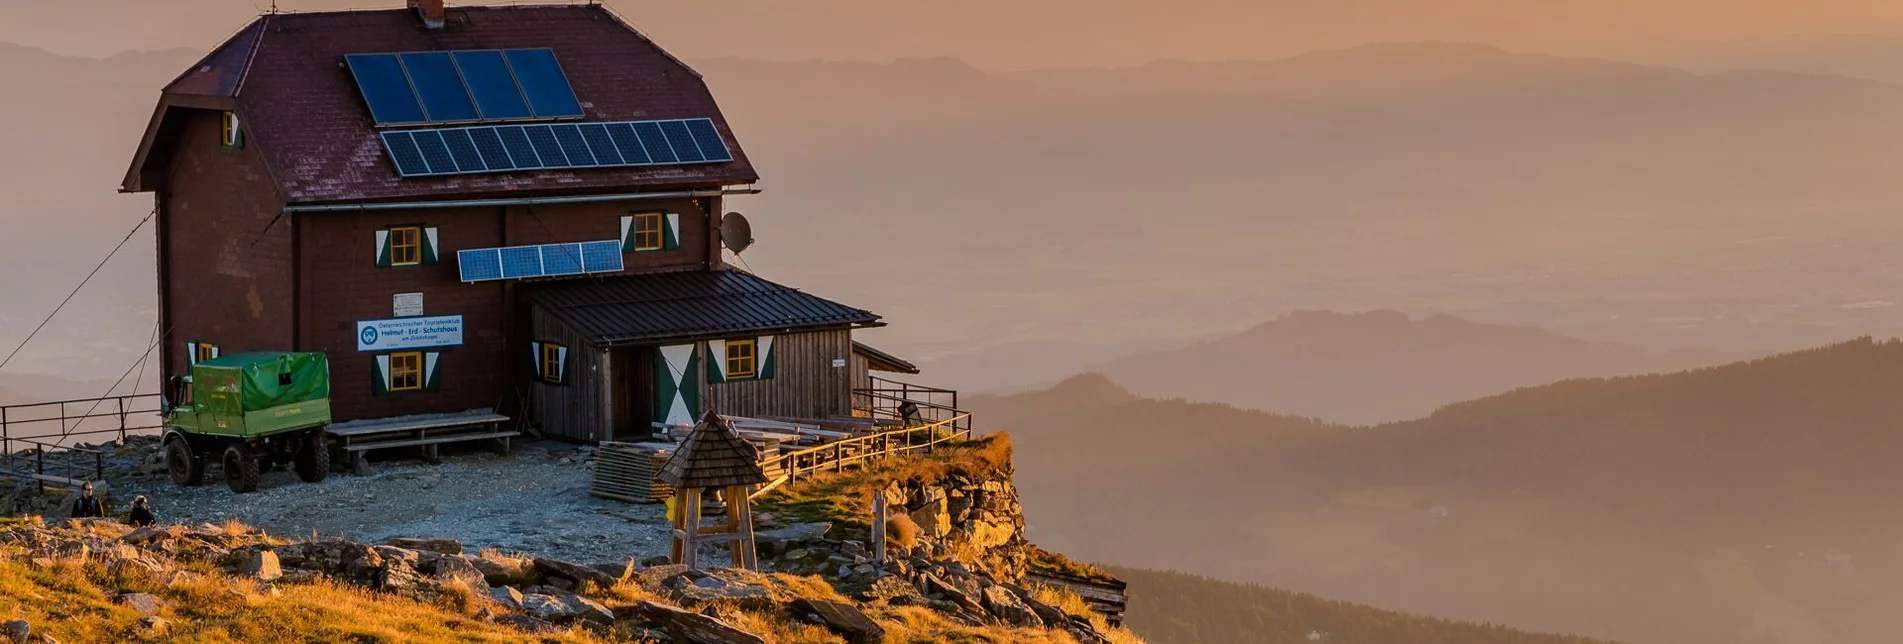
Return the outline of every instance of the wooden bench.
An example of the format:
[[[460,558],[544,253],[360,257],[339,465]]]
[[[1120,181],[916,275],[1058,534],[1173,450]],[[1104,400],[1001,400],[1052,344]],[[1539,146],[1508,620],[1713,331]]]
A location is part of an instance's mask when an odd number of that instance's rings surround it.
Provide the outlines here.
[[[434,463],[439,457],[438,447],[446,443],[485,440],[496,440],[498,453],[508,453],[511,441],[519,432],[502,429],[502,424],[511,419],[487,408],[446,414],[430,414],[350,421],[331,425],[328,430],[340,448],[349,455],[353,465],[360,463],[364,453],[368,450],[413,447],[421,448],[425,459]]]

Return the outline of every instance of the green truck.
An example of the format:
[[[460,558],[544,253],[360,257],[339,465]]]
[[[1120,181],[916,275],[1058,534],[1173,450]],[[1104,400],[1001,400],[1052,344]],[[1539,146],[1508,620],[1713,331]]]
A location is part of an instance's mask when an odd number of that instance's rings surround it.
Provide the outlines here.
[[[166,428],[162,447],[169,473],[177,485],[192,486],[202,484],[208,459],[218,459],[229,487],[238,494],[257,490],[262,473],[285,461],[291,463],[299,477],[306,482],[319,482],[329,474],[331,459],[326,429],[331,422],[328,367],[325,354],[307,352],[257,352],[226,355],[192,364],[189,376],[173,378],[166,396]]]

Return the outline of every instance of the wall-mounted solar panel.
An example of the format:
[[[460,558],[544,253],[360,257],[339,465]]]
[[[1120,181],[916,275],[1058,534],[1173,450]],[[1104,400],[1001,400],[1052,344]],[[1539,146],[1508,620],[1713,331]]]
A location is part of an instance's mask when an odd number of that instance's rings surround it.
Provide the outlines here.
[[[628,167],[730,162],[734,159],[711,118],[652,121],[482,126],[387,132],[382,137],[401,177],[500,172],[544,168],[557,169],[603,167]]]
[[[624,270],[620,240],[461,250],[457,254],[461,281],[470,283],[484,281],[554,277],[617,272]]]
[[[432,123],[458,123],[582,118],[584,112],[552,49],[517,49],[513,50],[470,50],[346,55],[345,60],[378,126]]]

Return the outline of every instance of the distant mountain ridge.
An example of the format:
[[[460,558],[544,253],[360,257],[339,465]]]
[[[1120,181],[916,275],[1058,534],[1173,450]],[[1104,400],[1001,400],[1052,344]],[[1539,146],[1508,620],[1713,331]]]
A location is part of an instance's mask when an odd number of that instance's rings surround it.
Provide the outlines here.
[[[1653,352],[1637,346],[1580,340],[1533,328],[1480,323],[1448,315],[1431,315],[1414,319],[1396,310],[1357,312],[1298,311],[1233,335],[1174,349],[1137,354],[1091,368],[1145,397],[1228,403],[1241,407],[1361,424],[1407,420],[1426,416],[1442,405],[1525,387],[1574,378],[1674,371],[1735,361],[1744,355],[1709,351]]]
[[[1044,392],[971,400],[983,425],[1012,430],[1032,538],[1088,560],[1217,576],[1448,618],[1616,639],[1635,644],[1886,644],[1901,625],[1889,608],[1903,599],[1903,510],[1892,499],[1903,478],[1892,457],[1903,450],[1903,395],[1903,341],[1868,339],[1680,373],[1569,380],[1445,406],[1423,419],[1358,428],[1213,404],[1141,398],[1099,375],[1079,376]]]

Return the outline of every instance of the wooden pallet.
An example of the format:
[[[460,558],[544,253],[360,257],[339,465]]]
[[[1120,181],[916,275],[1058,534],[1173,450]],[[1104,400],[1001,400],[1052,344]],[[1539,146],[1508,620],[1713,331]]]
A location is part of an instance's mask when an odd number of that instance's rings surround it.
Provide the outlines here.
[[[674,445],[665,443],[638,443],[602,442],[595,453],[595,468],[589,492],[594,496],[638,503],[660,502],[673,495],[674,490],[665,483],[655,479],[662,466],[673,453]]]

